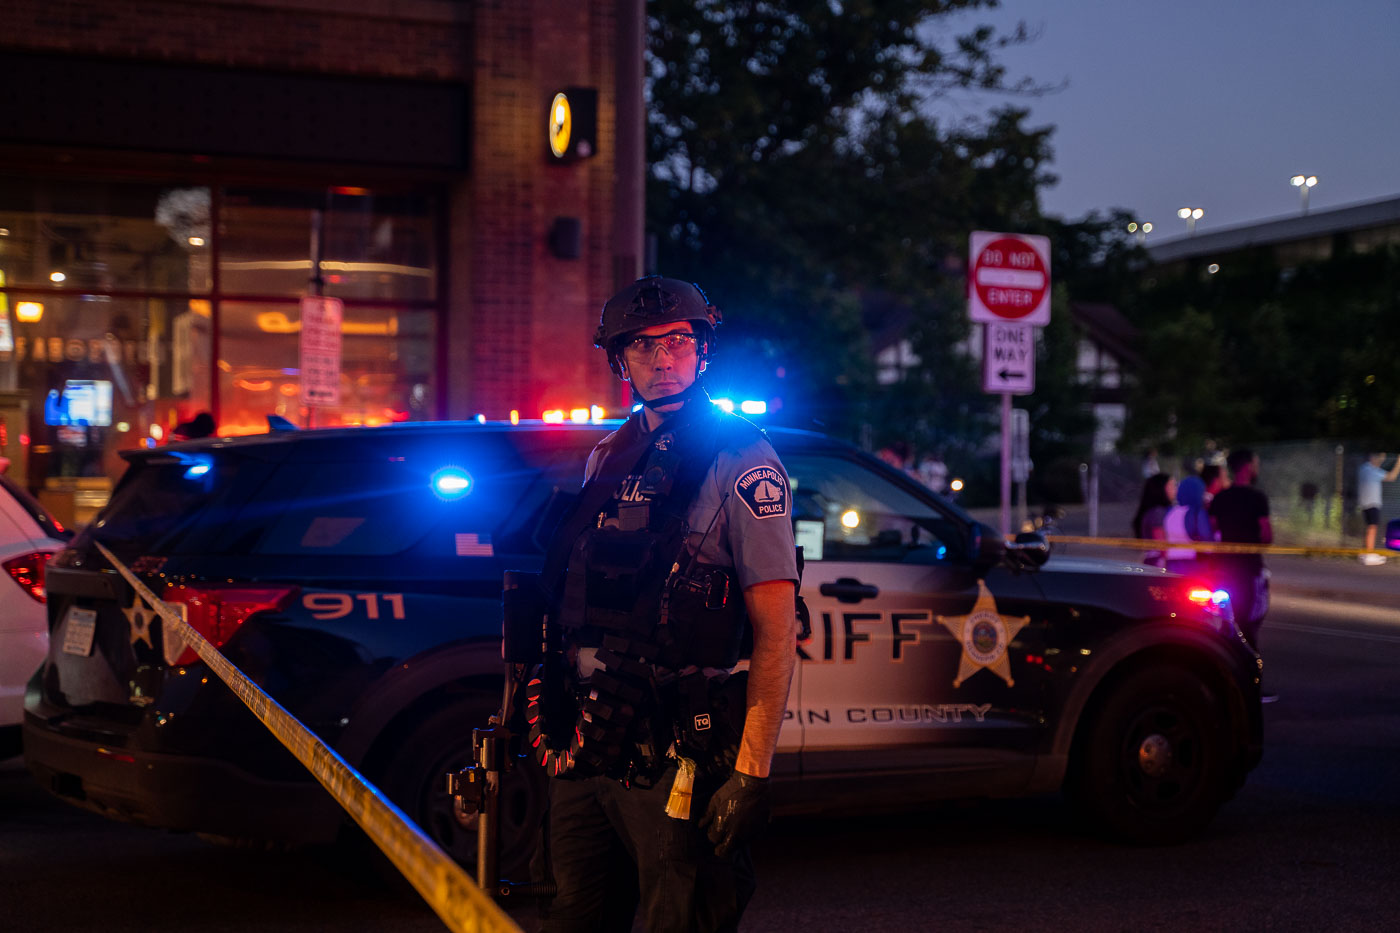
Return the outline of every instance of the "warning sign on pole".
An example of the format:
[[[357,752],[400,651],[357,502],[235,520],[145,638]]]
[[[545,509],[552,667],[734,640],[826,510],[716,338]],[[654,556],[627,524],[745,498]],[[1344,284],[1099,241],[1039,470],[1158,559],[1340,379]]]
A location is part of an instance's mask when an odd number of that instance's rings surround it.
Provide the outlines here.
[[[300,360],[302,402],[309,406],[335,406],[340,403],[341,329],[343,314],[343,302],[336,298],[309,296],[301,299]]]
[[[969,286],[969,308],[971,321],[983,323],[1016,323],[1039,326],[1048,325],[1050,317],[1050,243],[1048,237],[975,231],[971,235]]]

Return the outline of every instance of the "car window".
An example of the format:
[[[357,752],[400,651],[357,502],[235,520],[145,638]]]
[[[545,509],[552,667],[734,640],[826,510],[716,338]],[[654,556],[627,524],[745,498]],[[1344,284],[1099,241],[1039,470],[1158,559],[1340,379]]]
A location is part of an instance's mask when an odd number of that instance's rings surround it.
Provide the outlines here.
[[[931,504],[855,460],[836,456],[803,454],[784,457],[792,487],[794,531],[808,561],[865,561],[926,564],[961,558],[965,551],[962,527]]]
[[[194,543],[191,539],[201,537],[201,526],[218,525],[218,519],[205,515],[213,504],[229,497],[231,490],[257,487],[270,472],[271,466],[239,457],[199,454],[165,453],[133,459],[106,506],[85,533],[120,553],[178,553]]]

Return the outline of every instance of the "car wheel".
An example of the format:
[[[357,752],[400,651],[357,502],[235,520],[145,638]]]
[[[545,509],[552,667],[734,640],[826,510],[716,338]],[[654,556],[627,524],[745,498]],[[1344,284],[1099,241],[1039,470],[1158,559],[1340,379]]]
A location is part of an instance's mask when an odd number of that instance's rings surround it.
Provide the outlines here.
[[[1184,840],[1202,831],[1230,792],[1233,781],[1226,728],[1227,714],[1213,689],[1199,677],[1181,668],[1169,667],[1136,671],[1121,681],[1104,700],[1078,747],[1071,791],[1092,821],[1113,839],[1142,844],[1167,844]]]
[[[393,751],[383,769],[381,790],[449,855],[472,874],[476,870],[478,814],[462,819],[455,814],[452,798],[446,793],[446,775],[472,764],[472,729],[485,725],[494,708],[485,700],[462,702],[438,709],[416,726]],[[499,867],[504,878],[520,879],[527,874],[530,859],[537,845],[545,809],[547,778],[532,759],[516,759],[516,765],[501,779]]]

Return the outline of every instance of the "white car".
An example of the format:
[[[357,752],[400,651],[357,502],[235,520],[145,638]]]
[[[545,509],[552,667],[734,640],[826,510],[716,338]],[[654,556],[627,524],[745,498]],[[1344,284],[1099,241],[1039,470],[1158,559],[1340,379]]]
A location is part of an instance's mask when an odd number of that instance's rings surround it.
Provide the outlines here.
[[[52,555],[65,547],[71,534],[28,493],[11,479],[0,474],[0,566],[11,583],[0,580],[0,759],[19,753],[25,684],[47,655],[48,630],[45,600],[45,565]]]

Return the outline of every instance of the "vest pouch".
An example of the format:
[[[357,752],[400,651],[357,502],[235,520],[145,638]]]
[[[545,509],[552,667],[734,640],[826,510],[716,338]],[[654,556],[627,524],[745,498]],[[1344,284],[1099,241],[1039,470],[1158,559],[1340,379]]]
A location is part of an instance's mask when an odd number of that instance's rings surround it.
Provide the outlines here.
[[[544,621],[546,613],[546,604],[538,573],[508,570],[504,573],[502,599],[503,617],[502,642],[502,659],[508,663],[536,664],[543,660],[545,647]]]
[[[668,617],[671,640],[670,651],[681,664],[729,670],[738,662],[747,622],[742,592],[731,570],[720,566],[699,564],[685,577],[678,577],[671,582]]]
[[[680,536],[644,531],[621,531],[607,528],[590,530],[582,536],[578,553],[581,568],[585,626],[599,631],[651,634],[659,614],[660,592],[680,549]],[[571,563],[570,574],[576,573]]]
[[[706,678],[701,671],[682,677],[670,686],[672,718],[677,727],[683,754],[695,761],[702,777],[723,779],[733,770],[745,724],[748,671],[739,671],[724,677]]]

